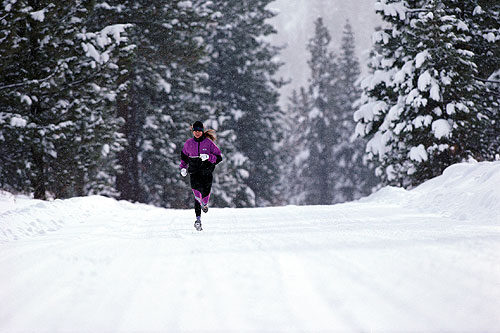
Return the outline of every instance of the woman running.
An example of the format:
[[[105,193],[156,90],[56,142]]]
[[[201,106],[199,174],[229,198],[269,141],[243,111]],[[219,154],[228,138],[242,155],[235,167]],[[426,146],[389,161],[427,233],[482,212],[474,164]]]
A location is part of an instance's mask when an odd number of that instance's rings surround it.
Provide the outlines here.
[[[181,155],[181,163],[180,161],[181,174],[184,178],[189,172],[191,187],[194,195],[195,203],[194,207],[196,216],[195,227],[198,231],[202,231],[201,220],[201,210],[205,213],[208,211],[208,206],[213,178],[212,174],[216,165],[222,161],[221,151],[214,142],[216,138],[214,130],[204,130],[203,122],[197,121],[192,126],[193,138],[188,139],[185,143]]]

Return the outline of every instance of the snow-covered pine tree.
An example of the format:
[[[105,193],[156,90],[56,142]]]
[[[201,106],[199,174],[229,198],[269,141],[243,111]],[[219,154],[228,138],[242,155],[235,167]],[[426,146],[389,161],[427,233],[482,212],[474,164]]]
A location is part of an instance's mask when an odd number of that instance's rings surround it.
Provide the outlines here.
[[[214,174],[214,181],[212,191],[211,205],[222,207],[242,207],[255,206],[255,194],[245,182],[249,175],[249,158],[237,148],[237,130],[234,125],[233,109],[238,96],[227,94],[225,90],[228,85],[225,66],[230,66],[225,57],[226,48],[234,50],[235,46],[230,38],[233,25],[229,20],[228,11],[225,7],[231,7],[231,3],[224,1],[216,1],[210,6],[213,10],[211,16],[213,23],[208,26],[205,32],[204,37],[208,59],[207,66],[207,79],[204,86],[207,93],[201,97],[209,106],[199,117],[204,123],[207,128],[214,128],[217,132],[217,144],[223,153],[223,162],[218,165]],[[192,198],[189,197],[189,204]]]
[[[404,186],[413,186],[438,175],[449,165],[481,154],[481,132],[487,119],[480,108],[482,87],[473,77],[478,74],[473,59],[473,53],[461,47],[466,43],[466,25],[454,15],[447,12],[441,1],[414,1],[382,0],[376,3],[377,12],[381,14],[387,24],[383,31],[376,32],[372,74],[362,82],[364,92],[359,110],[355,113],[358,134],[370,137],[367,149],[372,160],[378,164],[378,173],[386,183]]]
[[[237,206],[257,205],[261,206],[273,203],[277,197],[273,187],[278,183],[280,166],[277,160],[276,144],[281,136],[280,122],[281,111],[278,105],[278,92],[281,82],[272,79],[280,65],[275,59],[279,49],[270,45],[264,38],[276,31],[267,21],[275,15],[265,7],[274,0],[244,0],[240,1],[214,0],[214,7],[220,12],[219,23],[209,41],[211,52],[210,64],[208,69],[211,100],[217,106],[216,117],[221,133],[221,148],[228,158],[227,170],[235,180],[222,180],[222,185],[236,181],[237,196],[233,199]],[[229,138],[234,138],[234,146],[230,145]]]
[[[478,68],[478,78],[485,80],[495,72],[500,69],[500,35],[499,31],[500,27],[500,4],[498,1],[482,0],[471,0],[467,1],[453,0],[443,0],[446,11],[460,19],[465,25],[466,31],[470,36],[467,40],[467,46],[474,54],[473,58]]]
[[[145,31],[146,36],[150,36],[150,43],[156,54],[153,67],[149,105],[145,108],[149,111],[144,124],[139,156],[141,184],[144,190],[146,202],[168,207],[185,207],[186,202],[191,208],[193,198],[189,190],[188,180],[179,176],[180,155],[184,142],[193,134],[189,131],[193,121],[206,119],[214,110],[207,101],[209,95],[205,85],[208,78],[206,71],[209,61],[205,37],[206,26],[214,23],[212,4],[204,0],[190,1],[176,1],[161,1],[156,12],[161,13],[158,17],[158,23],[163,23],[164,29],[154,32],[152,27],[147,27]],[[149,56],[145,52],[146,60]],[[205,122],[209,129],[210,124]],[[143,36],[137,35],[141,40]],[[179,199],[184,197],[184,201]]]
[[[372,188],[378,183],[373,171],[368,168],[364,159],[364,154],[366,143],[364,139],[358,138],[354,139],[355,123],[353,119],[355,101],[360,98],[361,91],[357,83],[360,73],[360,67],[355,51],[355,40],[351,25],[347,20],[344,27],[338,63],[336,90],[337,102],[335,124],[336,142],[333,147],[332,165],[334,170],[329,176],[334,188],[333,197],[333,203],[351,201],[371,193]]]
[[[307,131],[308,120],[307,116],[311,109],[310,96],[302,86],[299,91],[293,90],[292,95],[285,110],[286,114],[283,120],[285,132],[281,145],[280,143],[282,159],[280,163],[282,166],[280,176],[281,177],[279,189],[285,204],[303,204],[305,201],[305,191],[306,183],[302,177],[303,169],[304,164],[308,157],[308,152],[305,145],[306,139],[304,135]]]
[[[250,207],[255,206],[255,194],[245,182],[249,175],[247,166],[249,162],[248,158],[236,148],[235,144],[237,139],[236,130],[230,127],[226,128],[224,118],[221,112],[228,109],[222,107],[214,109],[216,117],[207,123],[212,124],[211,128],[218,129],[217,136],[218,139],[216,143],[222,151],[223,157],[223,162],[218,165],[214,173],[214,180],[211,201],[211,205],[219,207]]]
[[[308,115],[305,137],[305,144],[308,157],[304,162],[301,176],[305,184],[305,204],[332,204],[334,197],[334,185],[332,175],[334,171],[333,148],[337,142],[338,134],[336,130],[337,125],[336,112],[338,108],[336,71],[338,70],[336,57],[329,49],[331,37],[322,19],[318,18],[315,22],[315,34],[310,40],[307,47],[310,53],[309,66],[311,70],[311,77],[309,81],[309,93],[311,97],[311,108]]]
[[[124,119],[125,123],[121,130],[127,141],[127,147],[120,156],[120,162],[123,172],[117,176],[117,189],[121,194],[121,199],[146,202],[168,207],[181,207],[186,203],[178,198],[187,194],[185,180],[179,176],[178,164],[184,141],[191,135],[189,129],[192,122],[205,116],[207,109],[203,101],[205,73],[204,68],[206,61],[203,36],[206,24],[212,21],[209,7],[206,1],[169,1],[161,0],[137,2],[112,0],[96,4],[100,11],[97,15],[99,24],[107,24],[121,22],[133,24],[129,34],[131,42],[135,45],[132,56],[125,59],[120,64],[121,80],[127,89],[118,99],[117,114]]]
[[[473,58],[477,68],[477,77],[475,78],[485,84],[485,91],[483,96],[486,101],[482,106],[483,112],[487,113],[492,123],[482,133],[485,148],[482,154],[484,159],[489,159],[500,158],[500,41],[500,5],[499,1],[477,0],[464,1],[454,0],[443,0],[446,10],[452,14],[457,16],[465,25],[468,36],[465,43],[467,44],[460,46],[473,52]]]
[[[126,26],[119,25],[92,32],[87,31],[85,23],[92,6],[91,1],[72,1],[61,3],[47,1],[5,0],[0,6],[0,123],[0,183],[3,188],[17,191],[34,192],[34,198],[45,199],[48,193],[56,197],[66,197],[84,194],[93,187],[98,187],[102,190],[108,189],[105,177],[98,177],[98,169],[102,167],[104,154],[106,160],[115,151],[120,149],[119,138],[115,135],[118,123],[110,111],[108,101],[114,97],[114,91],[110,89],[109,72],[116,67],[109,59],[115,46],[124,41],[122,34]]]

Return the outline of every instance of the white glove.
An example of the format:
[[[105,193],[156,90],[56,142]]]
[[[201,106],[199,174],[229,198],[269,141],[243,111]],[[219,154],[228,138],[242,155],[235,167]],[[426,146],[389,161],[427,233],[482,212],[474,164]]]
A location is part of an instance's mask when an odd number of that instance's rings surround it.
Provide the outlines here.
[[[209,155],[207,154],[201,154],[199,155],[202,161],[208,160],[209,159]]]
[[[187,171],[186,168],[182,168],[180,172],[183,178],[184,177],[187,175]]]

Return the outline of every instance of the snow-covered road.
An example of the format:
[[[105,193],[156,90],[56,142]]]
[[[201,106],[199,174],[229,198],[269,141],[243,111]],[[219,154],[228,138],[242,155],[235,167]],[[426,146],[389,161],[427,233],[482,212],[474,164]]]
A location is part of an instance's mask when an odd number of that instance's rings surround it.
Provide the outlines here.
[[[500,222],[492,212],[478,220],[472,209],[460,213],[458,217],[438,209],[425,210],[417,204],[407,205],[412,200],[426,201],[416,192],[387,188],[369,199],[340,205],[243,209],[211,209],[204,217],[204,231],[196,232],[193,227],[193,211],[162,209],[99,197],[91,197],[49,202],[16,199],[3,195],[0,210],[0,332],[34,331],[38,332],[203,331],[254,331],[261,332],[292,331],[442,331],[495,332],[500,330]],[[496,199],[499,190],[487,192]],[[437,184],[425,193],[435,192]],[[494,202],[489,208],[497,209]]]

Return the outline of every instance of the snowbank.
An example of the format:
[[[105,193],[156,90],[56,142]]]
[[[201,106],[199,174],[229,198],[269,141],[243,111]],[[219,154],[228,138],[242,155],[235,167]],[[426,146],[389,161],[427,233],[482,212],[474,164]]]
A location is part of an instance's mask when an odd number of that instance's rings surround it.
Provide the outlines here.
[[[359,200],[363,202],[374,202],[395,203],[410,208],[417,208],[424,212],[441,214],[454,219],[463,220],[487,220],[496,223],[500,222],[500,161],[495,162],[463,163],[453,165],[444,170],[442,175],[432,179],[409,191],[395,187],[386,187],[366,198]]]
[[[112,216],[119,212],[126,210],[131,210],[144,211],[144,207],[151,209],[155,209],[154,207],[140,204],[133,204],[126,201],[119,201],[110,198],[99,196],[79,197],[70,199],[49,201],[36,200],[23,196],[15,196],[9,193],[2,191],[0,194],[0,241],[16,240],[45,234],[49,232],[58,230],[67,225],[72,225],[82,223],[86,223],[90,220],[97,220]]]
[[[475,221],[480,220],[484,221],[489,220],[496,223],[500,222],[500,161],[494,162],[466,163],[452,165],[445,170],[442,175],[426,182],[411,191],[410,191],[417,206],[423,210],[439,212],[454,219]]]
[[[389,203],[412,209],[417,209],[425,213],[439,214],[445,217],[460,220],[500,222],[500,161],[495,162],[465,163],[453,165],[446,169],[442,175],[426,182],[414,189],[409,191],[400,188],[386,187],[366,198],[360,200],[359,203]],[[134,210],[145,209],[158,209],[151,206],[141,205],[136,205],[126,202],[98,196],[49,201],[34,200],[23,196],[14,196],[6,192],[0,192],[0,241],[14,240],[44,234],[48,232],[58,230],[66,224],[85,223],[95,217],[100,217],[111,215],[124,209]]]

